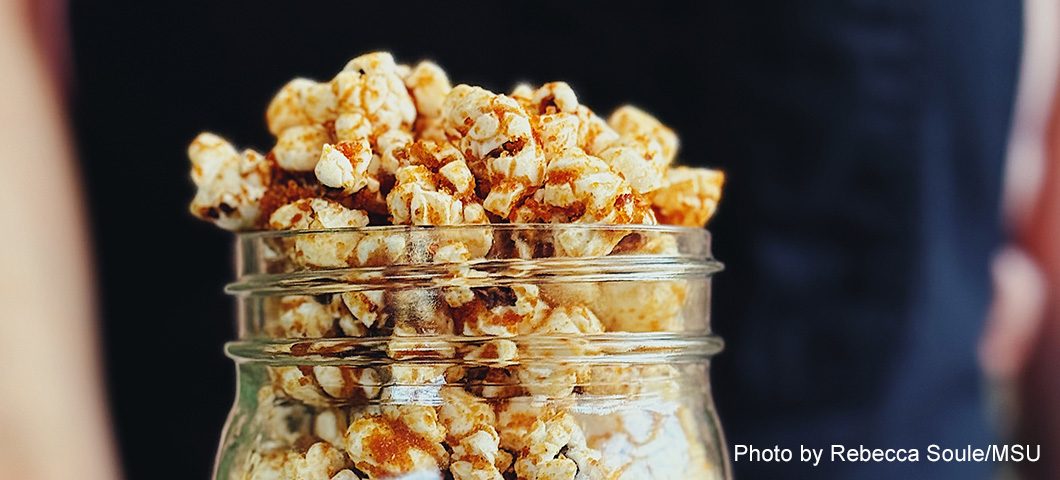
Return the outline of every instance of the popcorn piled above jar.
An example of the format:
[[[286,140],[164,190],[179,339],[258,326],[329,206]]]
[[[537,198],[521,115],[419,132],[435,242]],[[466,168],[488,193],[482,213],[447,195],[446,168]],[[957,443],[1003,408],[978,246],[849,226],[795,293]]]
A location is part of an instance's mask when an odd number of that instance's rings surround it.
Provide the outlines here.
[[[382,51],[354,58],[329,83],[297,78],[283,87],[269,104],[265,119],[277,142],[267,154],[237,149],[217,135],[201,133],[188,148],[196,191],[190,211],[198,217],[237,232],[288,231],[292,233],[258,238],[262,275],[281,275],[286,288],[244,304],[243,339],[265,340],[264,349],[289,360],[240,373],[260,383],[252,408],[235,410],[228,425],[255,425],[256,436],[240,445],[238,460],[223,454],[218,478],[246,480],[340,480],[397,478],[623,480],[711,478],[725,456],[711,455],[697,420],[681,377],[696,366],[589,361],[610,354],[594,340],[610,335],[673,334],[694,330],[688,323],[709,299],[709,283],[669,275],[647,281],[538,281],[530,277],[489,271],[502,263],[522,268],[535,260],[600,279],[590,263],[563,264],[569,260],[682,254],[677,236],[639,226],[703,227],[716,210],[724,177],[719,171],[673,165],[679,144],[675,133],[646,112],[625,105],[605,120],[583,105],[566,82],[517,87],[507,96],[469,85],[452,86],[445,72],[429,61],[409,68]],[[519,225],[572,225],[626,225],[620,228],[512,229]],[[418,266],[406,284],[394,266]],[[610,401],[626,407],[590,411]]]

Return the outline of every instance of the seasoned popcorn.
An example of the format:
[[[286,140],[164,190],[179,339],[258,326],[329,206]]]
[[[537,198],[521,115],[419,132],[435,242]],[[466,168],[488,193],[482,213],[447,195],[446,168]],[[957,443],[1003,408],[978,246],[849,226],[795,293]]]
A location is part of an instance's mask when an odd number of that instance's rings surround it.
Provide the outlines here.
[[[333,398],[343,400],[357,400],[362,401],[378,397],[380,390],[380,378],[375,369],[354,367],[318,365],[313,367],[313,374],[322,390]]]
[[[368,479],[382,479],[414,472],[447,470],[450,456],[442,444],[446,435],[444,427],[438,423],[438,418],[434,408],[420,405],[383,406],[381,413],[363,413],[351,422],[346,434],[346,451],[356,468],[368,475]]]
[[[358,113],[364,116],[373,127],[374,132],[381,132],[394,129],[410,129],[416,118],[417,110],[401,76],[401,72],[390,53],[378,52],[360,56],[350,61],[345,67],[331,82],[337,99],[339,114]]]
[[[296,78],[283,87],[270,102],[266,114],[266,118],[269,130],[273,135],[280,136],[282,132],[291,127],[321,124],[334,119],[336,114],[336,99],[329,83],[319,83],[305,78]]]
[[[371,147],[366,138],[361,138],[350,142],[343,142],[336,145],[324,144],[321,155],[315,167],[315,174],[318,180],[324,185],[335,188],[341,188],[348,194],[352,194],[374,183],[373,190],[378,191],[379,187],[378,180],[368,176],[368,170],[373,158]]]
[[[674,160],[679,145],[677,136],[674,132],[649,114],[635,107],[627,105],[616,109],[608,119],[608,124],[624,138],[629,138],[641,144],[657,143],[664,160],[667,165]]]
[[[634,332],[677,331],[683,328],[683,320],[680,316],[681,308],[685,303],[688,287],[686,281],[677,280],[673,281],[639,282],[614,282],[604,283],[599,286],[599,293],[592,305],[592,309],[608,331]]]
[[[293,230],[322,229],[348,227],[362,227],[368,224],[369,218],[365,212],[358,210],[351,210],[331,200],[313,198],[297,200],[278,209],[269,217],[269,227],[275,230]],[[357,245],[346,242],[336,242],[333,237],[313,235],[296,238],[294,249],[297,259],[309,265],[321,267],[346,267]]]
[[[446,97],[452,88],[448,78],[444,71],[434,63],[427,61],[423,61],[416,65],[404,79],[406,85],[415,102],[418,115],[415,125],[415,130],[419,138],[443,142],[446,138],[444,128],[443,105]]]
[[[198,190],[191,204],[191,212],[200,218],[213,222],[222,228],[230,230],[242,230],[252,227],[257,221],[260,214],[259,202],[266,191],[271,172],[269,164],[261,154],[249,149],[240,154],[224,139],[209,133],[202,133],[192,142],[187,151],[192,163],[192,178]]]
[[[720,171],[682,167],[669,169],[665,179],[665,184],[652,194],[652,205],[661,223],[694,227],[702,227],[708,222],[716,210],[724,180],[724,174]]]
[[[274,329],[272,335],[279,338],[322,338],[336,336],[337,332],[336,323],[337,319],[330,305],[321,304],[315,297],[304,295],[289,295],[281,298],[280,305],[279,323]]]
[[[679,402],[683,394],[676,368],[666,364],[594,363],[602,347],[595,335],[685,331],[685,303],[698,300],[687,280],[549,282],[536,265],[548,261],[576,270],[580,258],[678,253],[672,237],[640,232],[633,225],[668,224],[702,228],[716,211],[725,175],[718,171],[674,165],[679,145],[676,133],[647,112],[625,105],[603,118],[581,102],[569,84],[519,85],[507,95],[464,84],[453,86],[447,74],[435,63],[398,64],[389,53],[377,52],[355,57],[329,81],[295,78],[280,89],[266,108],[266,123],[276,142],[265,156],[249,149],[240,152],[219,136],[203,132],[187,148],[196,190],[191,213],[232,231],[348,229],[337,233],[277,236],[265,275],[301,270],[297,281],[328,286],[245,304],[265,311],[262,333],[291,355],[315,355],[302,364],[268,364],[267,385],[258,392],[257,423],[265,426],[234,478],[245,480],[369,480],[400,477],[464,480],[635,480],[712,478],[712,468],[690,410]],[[502,236],[503,229],[450,229],[446,226],[507,224],[593,224],[630,225],[600,230],[521,231]],[[623,398],[646,406],[588,412],[597,398]],[[370,225],[414,225],[433,232],[430,239]],[[511,280],[491,286],[482,282],[502,266]],[[526,265],[500,266],[496,259],[527,259]]]
[[[446,99],[444,106],[447,132],[452,136],[461,136],[459,147],[468,158],[469,163],[481,165],[482,181],[489,184],[489,192],[482,201],[486,210],[506,218],[516,203],[528,194],[530,188],[541,185],[544,178],[545,161],[543,152],[533,135],[529,114],[512,98],[492,93],[482,88],[459,85],[452,89]]]
[[[277,143],[272,152],[276,159],[278,165],[282,168],[292,171],[309,171],[313,170],[319,158],[324,145],[332,139],[324,127],[316,125],[294,126],[286,129],[278,136]]]
[[[495,421],[495,414],[491,406],[482,399],[468,393],[461,388],[444,388],[440,391],[443,402],[438,415],[440,421],[447,431],[447,443],[452,446],[452,455],[450,469],[456,480],[471,479],[503,479],[497,464],[504,464],[506,459],[500,456],[499,442],[500,438],[494,427]]]
[[[515,285],[511,287],[498,287],[474,290],[470,302],[458,305],[449,305],[456,309],[454,314],[459,324],[462,324],[462,334],[469,336],[511,336],[533,332],[548,314],[548,307],[540,297],[539,288],[534,285]]]

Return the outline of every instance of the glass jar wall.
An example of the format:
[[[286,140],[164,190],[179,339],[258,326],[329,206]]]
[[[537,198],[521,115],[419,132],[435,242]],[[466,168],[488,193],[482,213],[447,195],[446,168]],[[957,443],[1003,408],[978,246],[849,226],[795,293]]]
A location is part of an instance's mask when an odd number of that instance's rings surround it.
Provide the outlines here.
[[[729,479],[726,451],[709,390],[709,360],[723,345],[710,331],[710,276],[722,268],[710,255],[710,236],[705,230],[657,226],[485,225],[452,227],[392,227],[242,234],[238,240],[238,280],[227,288],[240,299],[240,339],[226,346],[238,369],[238,394],[223,435],[215,472],[216,480],[315,479],[572,479]]]

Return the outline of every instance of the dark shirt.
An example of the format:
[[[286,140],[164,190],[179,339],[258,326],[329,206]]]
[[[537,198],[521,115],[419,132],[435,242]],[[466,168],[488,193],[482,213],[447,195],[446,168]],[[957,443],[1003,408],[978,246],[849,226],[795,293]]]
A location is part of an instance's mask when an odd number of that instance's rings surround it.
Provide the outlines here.
[[[821,465],[736,462],[737,479],[810,478],[905,478],[986,479],[996,464],[928,462],[926,455],[929,444],[944,448],[985,447],[991,440],[975,350],[991,295],[988,260],[1000,241],[999,202],[1003,160],[1018,67],[1021,25],[1019,2],[964,2],[956,0],[785,2],[733,6],[733,43],[746,46],[727,58],[734,92],[731,154],[736,156],[729,182],[744,184],[723,200],[738,219],[717,225],[719,236],[735,236],[742,243],[727,246],[731,269],[716,281],[716,327],[728,340],[727,352],[715,363],[715,390],[730,443],[798,449],[800,445],[827,449]],[[917,448],[919,463],[828,461],[833,443],[852,448]]]

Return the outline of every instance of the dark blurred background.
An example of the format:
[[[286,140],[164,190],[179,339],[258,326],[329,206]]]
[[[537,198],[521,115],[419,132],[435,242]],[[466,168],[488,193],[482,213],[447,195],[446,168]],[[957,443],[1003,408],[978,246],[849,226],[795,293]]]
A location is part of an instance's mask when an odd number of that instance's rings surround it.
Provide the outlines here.
[[[273,146],[264,121],[264,108],[277,89],[295,75],[328,80],[354,55],[388,49],[403,63],[432,58],[454,81],[506,92],[518,82],[568,81],[582,102],[603,114],[626,102],[642,107],[676,130],[682,140],[680,162],[724,169],[729,177],[719,212],[713,223],[716,256],[728,265],[715,281],[714,325],[728,348],[715,362],[714,391],[731,444],[826,447],[830,443],[898,448],[948,442],[957,446],[989,441],[973,351],[990,298],[988,256],[1002,239],[998,211],[1002,163],[1019,57],[1020,2],[995,2],[970,11],[957,1],[736,2],[583,4],[552,0],[503,9],[494,4],[303,2],[144,2],[97,0],[70,4],[74,63],[73,123],[91,211],[101,298],[109,393],[126,474],[130,479],[207,478],[235,385],[233,363],[222,355],[222,344],[234,337],[234,303],[221,289],[232,277],[232,235],[191,217],[186,208],[193,194],[185,146],[204,129],[263,152]],[[887,467],[866,475],[866,467],[762,465],[736,464],[739,478],[826,478],[978,478],[988,467]]]

